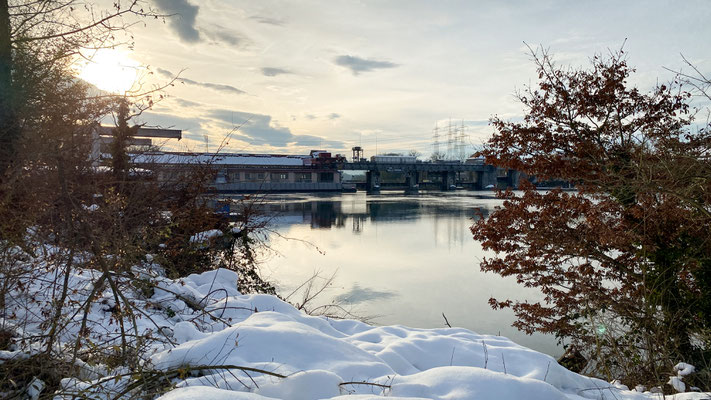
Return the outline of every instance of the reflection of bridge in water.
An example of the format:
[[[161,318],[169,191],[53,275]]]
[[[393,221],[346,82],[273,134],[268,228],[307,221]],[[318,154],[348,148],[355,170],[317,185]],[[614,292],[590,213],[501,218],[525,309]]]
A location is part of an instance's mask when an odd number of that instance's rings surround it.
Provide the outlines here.
[[[369,223],[407,222],[409,220],[415,221],[426,217],[430,217],[435,220],[442,220],[445,224],[444,228],[448,241],[459,242],[472,239],[468,232],[459,232],[462,222],[476,217],[478,209],[485,217],[490,211],[486,204],[468,204],[440,202],[423,202],[416,198],[398,197],[364,201],[362,202],[352,202],[347,199],[331,198],[327,200],[311,199],[306,200],[269,198],[260,207],[263,212],[273,216],[275,225],[280,226],[297,224],[302,225],[308,225],[313,229],[351,229],[355,235],[365,230]],[[433,233],[437,236],[439,227],[435,222]],[[445,226],[449,222],[458,226]]]

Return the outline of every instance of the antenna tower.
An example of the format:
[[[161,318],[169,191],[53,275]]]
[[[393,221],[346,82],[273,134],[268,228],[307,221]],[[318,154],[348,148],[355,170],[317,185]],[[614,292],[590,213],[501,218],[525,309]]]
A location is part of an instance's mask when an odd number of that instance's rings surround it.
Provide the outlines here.
[[[452,160],[453,156],[454,138],[453,132],[452,130],[451,117],[448,123],[447,142],[447,153],[445,159],[450,160]]]
[[[439,131],[437,123],[436,123],[434,128],[433,131],[433,136],[434,142],[433,149],[435,157],[440,157],[440,138]]]
[[[462,119],[461,123],[458,140],[459,142],[459,160],[464,161],[465,161],[467,157],[466,150],[466,138],[465,127]]]

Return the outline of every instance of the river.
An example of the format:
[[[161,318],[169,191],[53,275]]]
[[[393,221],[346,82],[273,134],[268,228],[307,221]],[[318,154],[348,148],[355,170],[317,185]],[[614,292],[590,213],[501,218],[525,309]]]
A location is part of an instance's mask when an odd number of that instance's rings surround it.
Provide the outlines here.
[[[478,208],[487,214],[503,202],[488,192],[425,192],[418,195],[404,195],[400,192],[384,192],[378,195],[367,195],[361,192],[350,194],[295,194],[269,195],[266,200],[267,213],[273,217],[269,242],[273,250],[262,261],[261,274],[276,284],[281,294],[289,294],[316,273],[324,277],[336,275],[331,285],[315,299],[310,307],[335,302],[357,315],[373,317],[371,323],[387,325],[398,324],[414,327],[433,328],[445,326],[444,314],[452,326],[463,327],[479,333],[505,336],[520,344],[554,356],[562,355],[563,350],[550,335],[526,335],[510,326],[515,318],[511,310],[492,310],[487,302],[490,297],[535,300],[543,297],[537,290],[524,288],[513,279],[479,271],[479,260],[488,255],[473,238],[469,230]],[[301,298],[295,294],[289,301],[300,302]],[[316,286],[324,281],[318,278]]]

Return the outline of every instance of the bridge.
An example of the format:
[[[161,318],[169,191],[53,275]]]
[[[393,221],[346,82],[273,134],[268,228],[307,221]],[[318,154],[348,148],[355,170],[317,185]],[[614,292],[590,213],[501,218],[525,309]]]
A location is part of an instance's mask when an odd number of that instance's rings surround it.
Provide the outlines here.
[[[186,176],[185,171],[196,165],[208,165],[215,169],[216,177],[211,186],[217,192],[339,191],[344,190],[339,171],[366,171],[366,183],[357,185],[371,193],[377,193],[382,188],[396,189],[403,188],[410,193],[416,192],[422,187],[429,189],[438,188],[445,191],[463,187],[478,190],[494,187],[508,187],[517,188],[520,175],[518,171],[501,169],[483,163],[483,159],[469,159],[465,162],[455,161],[421,161],[412,156],[374,156],[369,160],[362,157],[363,148],[354,146],[352,162],[339,155],[332,157],[330,152],[313,149],[309,155],[260,154],[221,154],[217,153],[144,151],[133,154],[133,162],[147,168],[155,168],[157,179],[167,181],[176,180]],[[182,130],[148,128],[140,127],[130,142],[134,147],[150,148],[152,138],[181,139]],[[106,161],[106,154],[113,138],[112,127],[99,126],[93,133],[91,159],[97,166]],[[404,174],[405,183],[382,182],[383,174]]]
[[[421,177],[425,174],[429,177],[435,176],[439,189],[444,191],[456,189],[463,181],[461,173],[465,173],[470,188],[479,190],[500,185],[516,188],[520,174],[513,170],[501,170],[491,165],[487,165],[481,162],[469,163],[462,163],[458,161],[423,161],[405,162],[371,161],[362,160],[350,162],[341,162],[334,165],[336,169],[343,171],[349,170],[360,171],[366,171],[366,190],[372,193],[377,192],[384,186],[381,177],[383,172],[403,173],[405,177],[405,192],[417,192],[422,182]]]
[[[225,193],[264,192],[290,192],[339,191],[345,190],[340,171],[365,171],[366,181],[355,186],[375,194],[382,189],[404,189],[406,193],[415,193],[421,189],[438,189],[446,191],[461,188],[478,190],[495,187],[517,187],[519,175],[517,171],[499,169],[490,165],[486,165],[480,160],[470,160],[464,163],[457,161],[421,161],[411,157],[392,158],[375,156],[371,160],[363,159],[348,161],[342,156],[331,157],[330,152],[314,151],[309,155],[257,154],[149,152],[134,155],[133,161],[145,168],[155,169],[157,178],[163,181],[178,181],[188,176],[187,171],[196,165],[208,166],[215,171],[215,178],[211,185],[213,191]],[[384,182],[383,176],[390,178],[390,182]]]

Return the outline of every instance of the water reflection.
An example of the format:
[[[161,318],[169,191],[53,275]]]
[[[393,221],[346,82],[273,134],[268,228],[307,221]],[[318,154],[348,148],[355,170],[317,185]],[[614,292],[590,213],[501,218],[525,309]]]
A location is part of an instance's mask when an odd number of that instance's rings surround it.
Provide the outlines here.
[[[372,228],[374,223],[396,223],[400,224],[415,223],[421,219],[433,217],[442,223],[435,224],[433,232],[435,243],[447,242],[461,245],[466,240],[471,240],[468,229],[457,229],[462,227],[461,221],[471,220],[488,215],[493,206],[492,202],[499,202],[494,197],[480,195],[468,196],[464,202],[460,196],[436,194],[425,194],[417,196],[400,196],[396,194],[370,195],[365,198],[361,195],[330,196],[324,199],[321,195],[314,197],[299,195],[286,196],[282,195],[270,196],[263,205],[263,210],[269,215],[274,216],[273,223],[277,226],[286,226],[294,224],[303,224],[315,229],[343,229],[350,228],[353,234],[362,234],[367,224]],[[438,237],[443,229],[446,237]],[[469,202],[476,199],[488,202]]]
[[[381,291],[369,288],[362,288],[359,283],[355,282],[349,291],[346,292],[334,297],[334,301],[339,304],[344,304],[353,305],[368,301],[379,299],[389,299],[397,296],[397,294],[389,291]]]
[[[263,206],[274,219],[276,234],[270,240],[280,255],[266,261],[262,270],[278,284],[283,293],[289,293],[318,272],[329,275],[337,271],[335,285],[320,299],[320,303],[343,302],[355,306],[355,312],[364,315],[380,315],[374,322],[382,324],[397,324],[428,328],[443,327],[442,312],[454,326],[464,327],[485,334],[502,334],[526,346],[555,355],[562,353],[553,338],[541,335],[527,336],[511,327],[514,317],[510,310],[494,311],[487,305],[490,297],[537,301],[543,296],[537,291],[521,287],[514,279],[481,272],[478,265],[480,260],[488,255],[473,238],[469,229],[479,212],[485,216],[502,203],[499,199],[470,192],[428,193],[412,196],[384,192],[380,195],[351,194],[270,196]]]

